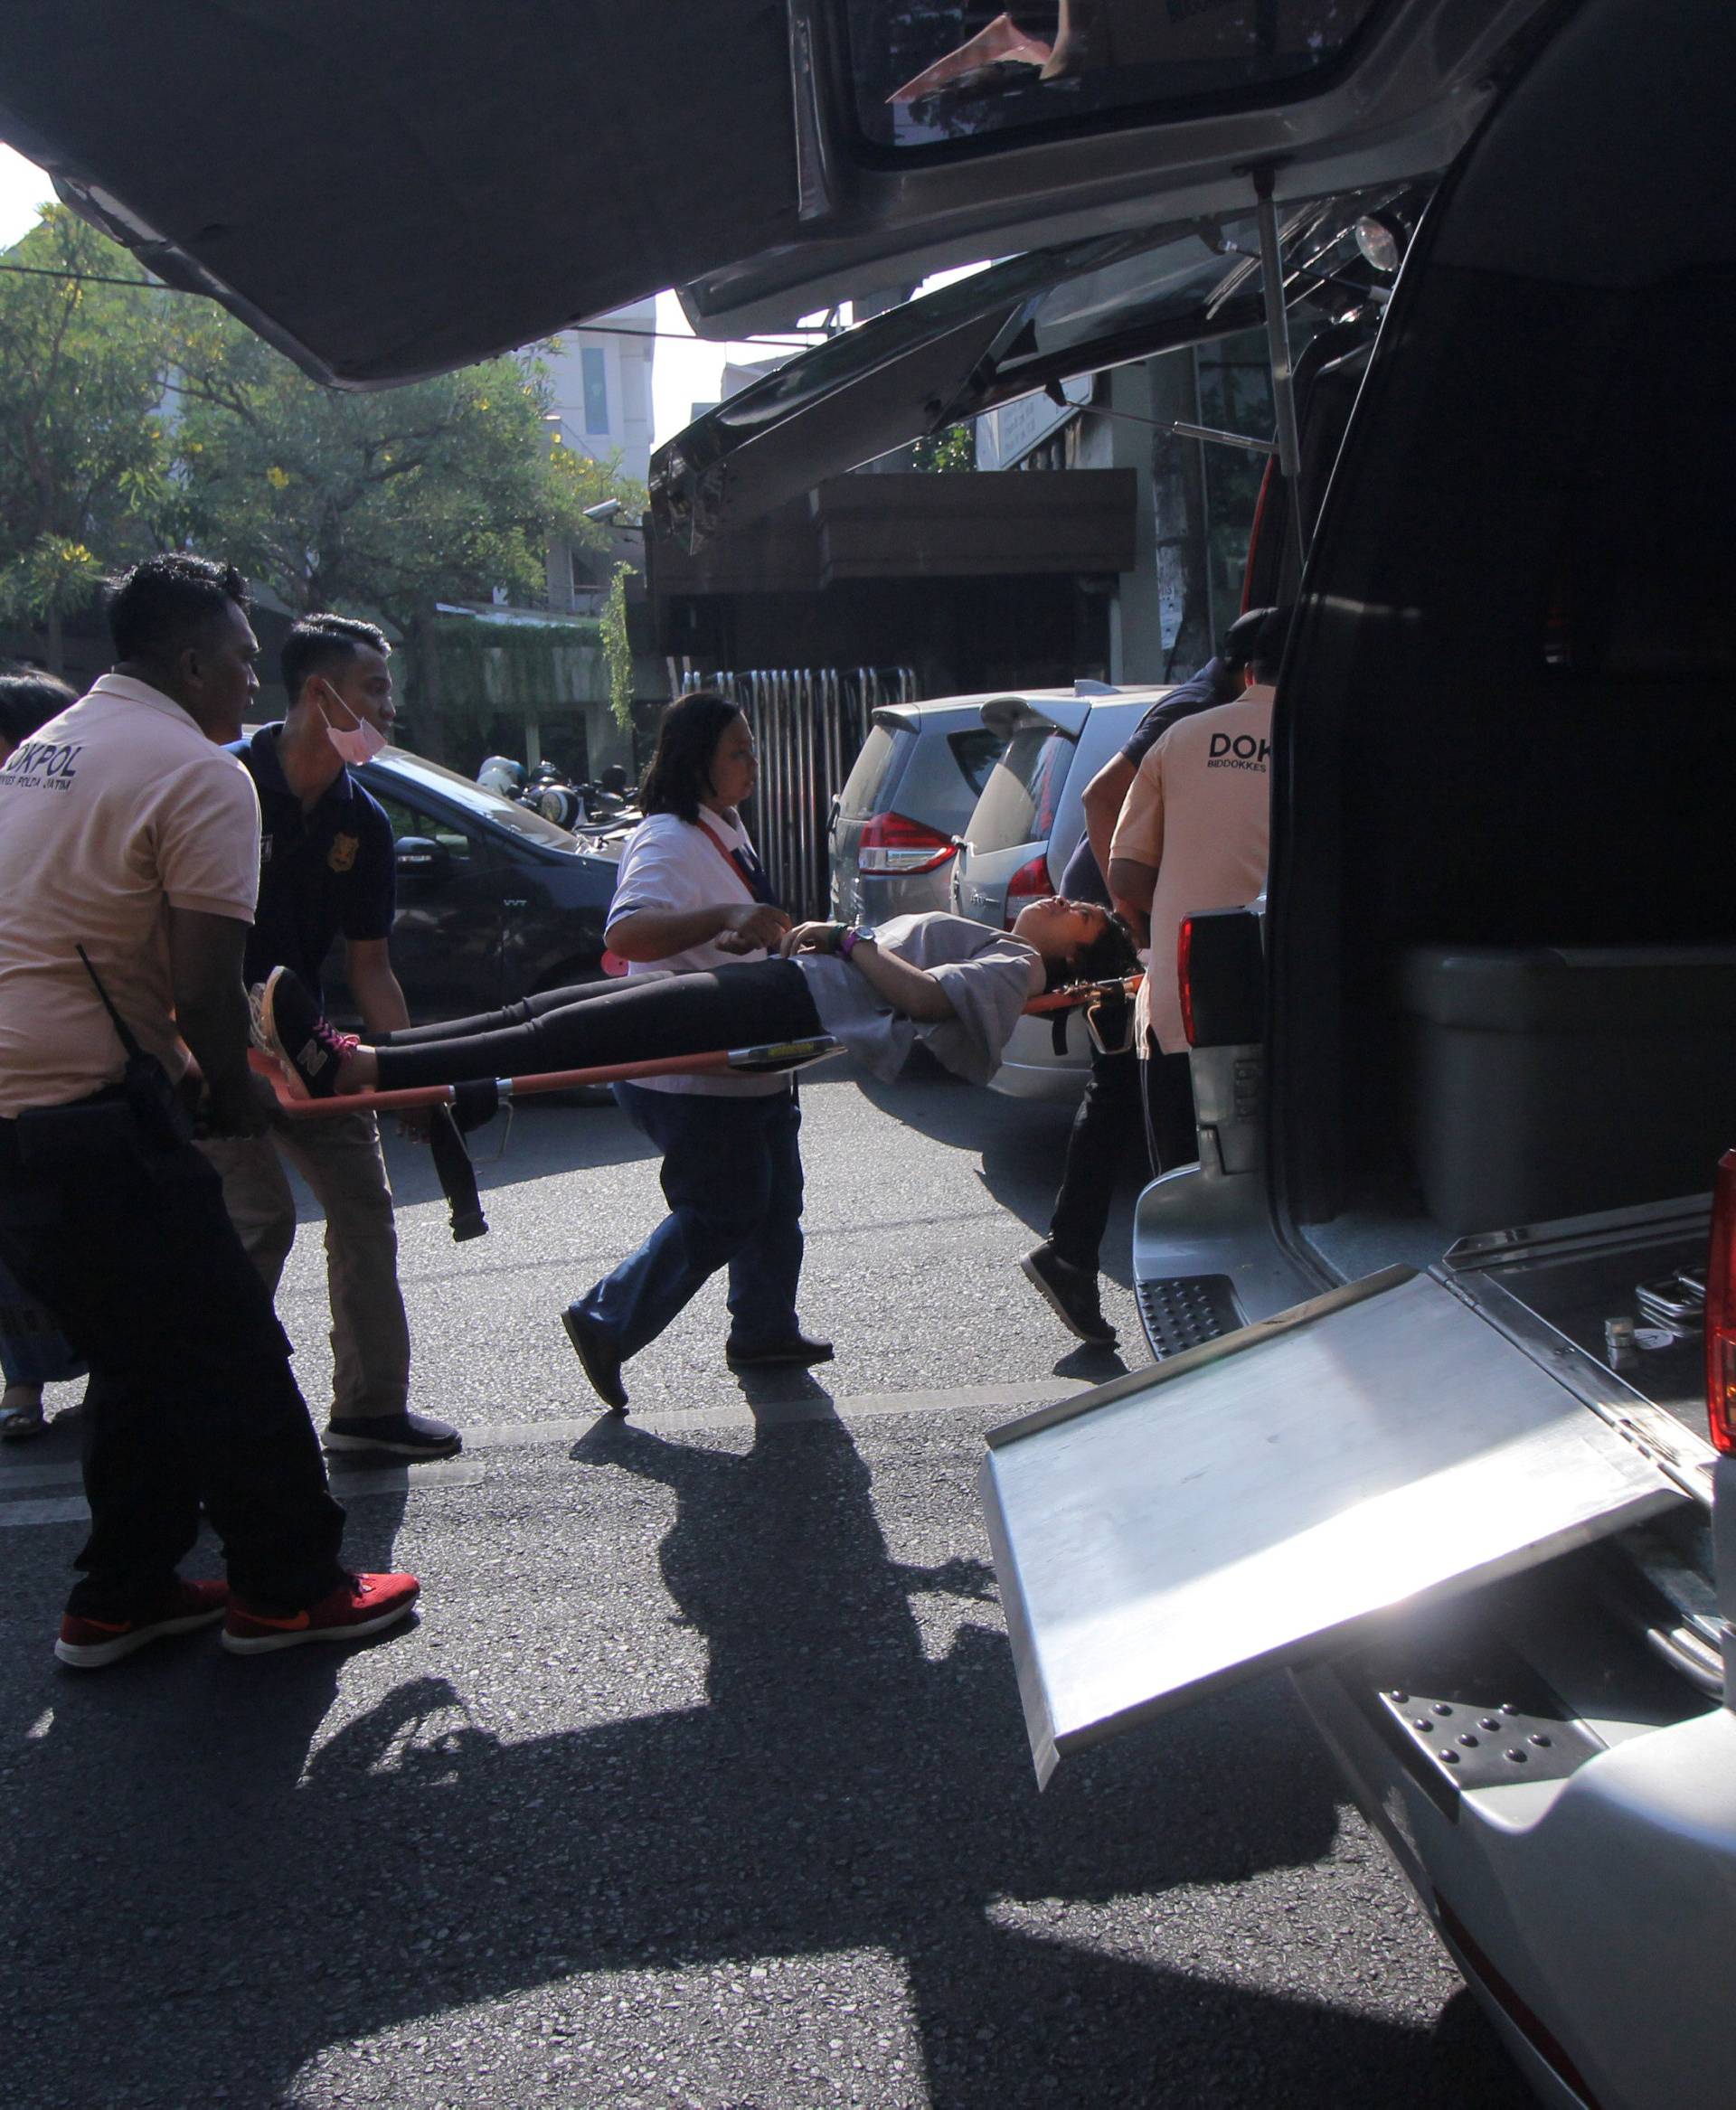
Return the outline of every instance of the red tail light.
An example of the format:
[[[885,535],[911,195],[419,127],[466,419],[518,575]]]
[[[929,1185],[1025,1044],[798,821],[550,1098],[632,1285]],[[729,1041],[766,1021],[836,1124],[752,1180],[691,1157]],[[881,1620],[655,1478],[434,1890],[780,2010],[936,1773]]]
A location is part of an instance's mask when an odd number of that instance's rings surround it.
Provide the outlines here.
[[[1005,911],[1005,928],[1011,928],[1018,914],[1033,901],[1052,898],[1055,891],[1044,854],[1040,853],[1014,873],[1008,883]]]
[[[858,871],[863,874],[903,875],[934,871],[956,854],[951,839],[892,811],[871,816],[862,831],[857,848]]]
[[[1194,919],[1190,917],[1183,918],[1179,928],[1177,942],[1177,978],[1182,1021],[1184,1036],[1190,1048],[1195,1044],[1195,1029],[1191,974],[1191,960],[1194,933]]]
[[[1721,1453],[1736,1452],[1736,1152],[1735,1148],[1722,1155],[1717,1170],[1705,1303],[1705,1342],[1708,1419],[1711,1441]]]

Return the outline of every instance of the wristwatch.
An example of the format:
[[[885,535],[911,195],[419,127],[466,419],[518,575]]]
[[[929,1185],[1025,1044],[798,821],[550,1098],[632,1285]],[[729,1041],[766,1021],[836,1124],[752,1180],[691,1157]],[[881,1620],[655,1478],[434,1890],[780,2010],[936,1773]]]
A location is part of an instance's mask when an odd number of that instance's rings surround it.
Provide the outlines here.
[[[842,931],[836,948],[839,956],[846,959],[850,957],[857,945],[864,941],[874,942],[876,936],[874,928],[863,925],[858,925]]]

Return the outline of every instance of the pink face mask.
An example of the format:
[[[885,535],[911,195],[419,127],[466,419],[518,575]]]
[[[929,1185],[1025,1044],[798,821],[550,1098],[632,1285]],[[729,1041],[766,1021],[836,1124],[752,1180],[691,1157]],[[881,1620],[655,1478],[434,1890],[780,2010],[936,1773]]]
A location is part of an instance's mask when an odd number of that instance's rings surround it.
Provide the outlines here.
[[[326,699],[335,702],[354,722],[353,730],[344,730],[326,723],[327,737],[343,761],[349,765],[361,766],[376,757],[387,744],[385,736],[353,711],[328,683],[322,684]]]

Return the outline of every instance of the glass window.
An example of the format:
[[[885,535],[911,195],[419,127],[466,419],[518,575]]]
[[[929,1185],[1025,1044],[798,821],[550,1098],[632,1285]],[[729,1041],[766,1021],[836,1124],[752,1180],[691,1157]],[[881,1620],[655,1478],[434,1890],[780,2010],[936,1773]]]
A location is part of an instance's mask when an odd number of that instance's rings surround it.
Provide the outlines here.
[[[917,739],[915,733],[882,723],[873,724],[840,794],[840,812],[854,816],[868,816],[879,812]]]
[[[373,794],[387,813],[395,843],[406,837],[430,840],[442,845],[455,862],[481,862],[479,848],[470,834],[446,816],[419,810],[377,790]]]
[[[978,852],[995,852],[1047,841],[1052,833],[1061,792],[1074,752],[1072,738],[1045,724],[1033,724],[1016,731],[1001,759],[993,767],[968,828],[972,849]]]
[[[394,749],[363,772],[362,779],[370,792],[389,807],[403,805],[399,794],[416,787],[418,779],[436,791],[441,798],[512,833],[552,849],[575,852],[580,846],[572,834],[538,814],[485,789],[475,781],[406,750]]]
[[[606,357],[600,347],[581,347],[581,370],[583,389],[585,428],[588,434],[607,434],[609,429]]]
[[[974,796],[980,796],[1003,749],[1003,739],[986,727],[949,735],[948,743],[956,764]]]
[[[858,127],[866,144],[900,151],[1003,135],[1096,127],[1133,118],[1194,115],[1201,107],[1247,106],[1283,99],[1327,73],[1355,37],[1379,0],[1043,0],[1004,9],[993,0],[834,0],[842,14]]]

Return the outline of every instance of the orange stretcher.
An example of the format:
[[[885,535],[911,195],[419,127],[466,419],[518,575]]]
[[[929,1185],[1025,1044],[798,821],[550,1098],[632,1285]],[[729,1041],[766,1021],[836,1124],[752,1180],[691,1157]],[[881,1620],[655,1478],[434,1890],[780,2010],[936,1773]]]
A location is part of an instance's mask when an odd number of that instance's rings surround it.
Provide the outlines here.
[[[330,1117],[347,1113],[430,1113],[429,1137],[438,1177],[449,1206],[453,1238],[461,1242],[486,1234],[487,1227],[464,1135],[491,1119],[504,1107],[510,1121],[514,1103],[520,1097],[656,1077],[795,1072],[844,1052],[844,1044],[830,1035],[689,1055],[489,1079],[307,1099],[290,1096],[278,1064],[256,1050],[250,1060],[273,1085],[283,1114],[298,1119]],[[1035,998],[1024,1007],[1025,1015],[1053,1016],[1134,993],[1141,978],[1078,984]]]
[[[800,1070],[843,1052],[843,1042],[824,1036],[692,1055],[531,1074],[481,1084],[503,1106],[524,1097],[637,1080],[642,1078],[688,1075],[758,1074]],[[476,1088],[447,1084],[307,1099],[290,1097],[277,1063],[255,1050],[252,1063],[277,1086],[283,1112],[297,1118],[319,1118],[352,1112],[404,1113],[455,1105]],[[1044,1016],[1080,1008],[1112,995],[1133,995],[1143,978],[1137,975],[1125,979],[1077,984],[1034,998],[1024,1007],[1025,1016]]]

